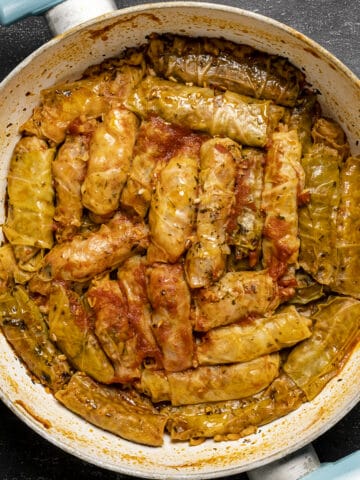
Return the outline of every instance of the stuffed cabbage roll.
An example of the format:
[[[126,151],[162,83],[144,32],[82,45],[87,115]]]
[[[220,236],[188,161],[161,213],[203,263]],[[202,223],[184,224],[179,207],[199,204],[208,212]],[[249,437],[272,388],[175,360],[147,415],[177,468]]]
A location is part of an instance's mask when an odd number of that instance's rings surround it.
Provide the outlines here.
[[[268,141],[270,126],[272,121],[270,102],[247,97],[228,91],[224,93],[217,93],[212,89],[186,85],[160,79],[149,75],[142,81],[124,103],[131,110],[145,118],[151,115],[157,115],[168,121],[191,129],[205,132],[214,135],[225,136],[246,145],[253,146],[264,146]],[[278,116],[278,111],[274,113]]]
[[[192,38],[181,36],[153,34],[150,39],[147,55],[155,72],[159,75],[185,83],[190,83],[204,87],[209,86],[216,88],[227,89],[242,94],[258,98],[265,98],[286,106],[293,106],[305,81],[305,76],[301,71],[289,63],[285,58],[260,52],[249,46],[236,44],[222,39],[204,38]]]
[[[36,137],[22,137],[15,148],[10,165],[7,188],[8,198],[8,207],[7,218],[3,230],[7,239],[14,247],[15,254],[18,260],[25,262],[35,255],[39,249],[47,249],[53,246],[53,223],[54,209],[53,200],[54,194],[52,184],[51,165],[55,155],[55,150],[48,148],[46,142]]]
[[[226,255],[230,252],[226,242],[226,226],[229,220],[231,209],[234,202],[234,181],[237,169],[237,164],[241,159],[241,149],[232,139],[210,139],[202,145],[200,153],[199,199],[196,223],[196,240],[187,253],[185,264],[186,277],[191,288],[197,288],[206,286],[219,279],[224,272],[226,263]]]
[[[263,261],[264,268],[268,268],[271,276],[275,279],[280,279],[284,276],[288,276],[291,284],[292,271],[297,266],[300,243],[298,236],[298,197],[303,192],[305,178],[303,169],[300,163],[301,155],[301,146],[296,130],[273,132],[266,162],[262,200],[262,207],[265,212],[262,247]]]
[[[306,154],[312,146],[313,142],[312,133],[313,125],[320,113],[320,107],[317,100],[317,96],[316,92],[305,90],[301,96],[300,96],[291,112],[289,122],[289,129],[291,130],[296,129],[302,146],[302,155]]]
[[[68,289],[61,285],[54,285],[49,301],[49,313],[48,317],[50,333],[51,338],[53,338],[59,348],[66,356],[77,370],[86,373],[95,379],[103,383],[111,383],[114,379],[114,370],[112,366],[98,342],[93,330],[93,319],[79,296],[75,292]]]
[[[99,230],[91,233],[84,237],[80,235],[74,237],[72,241],[55,245],[44,259],[44,266],[41,273],[45,280],[56,279],[70,281],[84,282],[101,273],[115,268],[136,252],[136,250],[146,247],[148,243],[148,228],[143,222],[135,223],[119,212],[108,223],[101,225]]]
[[[141,359],[139,359],[136,350],[137,339],[129,321],[127,299],[118,281],[104,277],[94,281],[87,292],[87,300],[95,315],[95,334],[102,348],[114,367],[114,381],[122,383],[126,383],[140,376],[140,371]]]
[[[168,373],[164,376],[163,372],[147,372],[146,376],[141,378],[141,387],[144,393],[152,395],[154,392],[153,401],[157,394],[152,387],[158,383],[157,376],[168,384],[168,399],[173,406],[238,399],[256,394],[268,386],[278,375],[280,362],[279,355],[275,353],[270,355],[266,355],[248,362],[217,366],[204,366],[179,372]],[[166,392],[162,386],[162,396]]]
[[[242,150],[242,161],[238,164],[235,187],[235,201],[233,205],[229,221],[227,225],[227,243],[234,246],[236,260],[241,260],[248,257],[248,263],[250,267],[254,267],[257,263],[260,255],[262,231],[264,222],[263,213],[261,209],[261,203],[263,187],[263,179],[265,159],[265,153],[260,150],[248,148]]]
[[[147,275],[147,266],[146,258],[136,255],[129,258],[118,270],[117,274],[122,290],[125,294],[127,300],[128,312],[128,320],[136,336],[136,344],[135,353],[139,362],[144,362],[147,368],[162,368],[161,352],[156,342],[152,328],[151,307],[147,293],[148,282]]]
[[[161,411],[170,417],[167,426],[172,440],[179,441],[189,440],[195,444],[200,439],[213,437],[215,441],[234,440],[256,432],[257,428],[285,415],[298,408],[305,400],[302,392],[287,375],[282,374],[273,381],[268,388],[260,393],[245,399],[175,407],[165,407]]]
[[[310,193],[310,201],[299,209],[299,228],[300,244],[299,263],[304,270],[310,274],[321,284],[330,285],[334,277],[337,265],[336,238],[336,229],[337,215],[340,199],[340,165],[341,159],[336,150],[322,144],[316,144],[302,159],[302,165],[304,169],[306,178],[305,187]]]
[[[359,339],[360,319],[360,302],[350,297],[332,297],[325,303],[318,305],[318,311],[312,317],[315,322],[312,336],[295,347],[290,353],[283,367],[285,371],[304,392],[309,401],[316,397],[329,381],[338,374],[351,351]]]
[[[16,260],[12,246],[8,243],[4,243],[0,248],[0,294],[6,292],[13,282],[20,284],[26,284],[30,280],[32,276],[32,272],[27,271],[22,269],[19,264]]]
[[[59,243],[66,240],[70,240],[79,230],[81,223],[83,208],[81,196],[81,185],[84,180],[89,156],[89,135],[68,135],[59,150],[55,159],[52,165],[52,171],[54,182],[56,197],[56,205],[54,218],[56,222],[56,238]]]
[[[184,138],[188,137],[191,132],[188,130],[169,123],[164,121],[160,117],[152,116],[147,120],[145,120],[141,123],[138,133],[134,150],[134,156],[126,184],[121,195],[121,205],[124,207],[133,211],[142,218],[146,216],[150,203],[153,191],[154,182],[159,172],[177,152],[183,143]]]
[[[120,105],[132,89],[143,77],[145,66],[142,54],[135,52],[127,58],[108,60],[98,66],[88,69],[83,78],[77,81],[56,85],[41,92],[41,105],[35,108],[31,117],[21,128],[21,132],[47,139],[56,144],[63,142],[69,125],[79,117],[94,118],[100,117],[114,106]]]
[[[312,323],[310,319],[299,314],[295,308],[290,306],[284,309],[280,312],[268,317],[263,317],[247,322],[230,325],[213,329],[206,333],[199,341],[196,345],[196,358],[200,365],[211,365],[241,362],[245,362],[269,353],[275,352],[281,349],[290,347],[311,336],[311,327]]]
[[[88,166],[84,182],[81,187],[82,197],[82,202],[85,207],[97,215],[110,215],[118,208],[121,192],[125,184],[130,169],[133,150],[137,132],[138,124],[137,118],[134,114],[123,108],[114,108],[105,114],[102,122],[95,131],[90,141]]]
[[[241,320],[273,313],[280,303],[281,299],[279,289],[277,284],[267,271],[242,271],[238,272],[228,272],[216,283],[209,287],[196,290],[193,294],[193,300],[194,306],[192,312],[192,318],[194,329],[198,331],[207,331],[215,327],[229,324]]]
[[[360,281],[359,277],[360,267],[360,190],[359,186],[360,174],[360,157],[349,157],[343,165],[341,169],[340,182],[341,199],[338,212],[337,219],[336,246],[337,250],[337,267],[334,280],[331,284],[331,288],[336,291],[343,294],[352,296],[356,298],[360,298]]]
[[[16,286],[12,292],[8,291],[0,296],[0,324],[5,336],[16,352],[28,368],[30,372],[36,376],[42,384],[46,385],[50,389],[55,392],[62,388],[69,381],[71,374],[71,369],[66,359],[50,340],[49,331],[44,318],[39,308],[36,304],[28,295],[24,287]]]
[[[157,264],[149,269],[149,274],[148,295],[152,308],[152,326],[154,335],[162,353],[162,359],[165,370],[170,372],[174,372],[184,370],[192,366],[193,348],[192,328],[190,320],[190,303],[191,299],[189,290],[185,280],[182,266],[179,264],[174,265],[166,264]]]
[[[202,140],[201,136],[192,135],[183,145],[161,170],[155,183],[154,190],[151,200],[149,213],[150,241],[147,256],[149,263],[158,262],[176,263],[188,246],[192,234],[195,217],[195,201],[197,193],[200,147]]]
[[[67,386],[56,394],[56,398],[70,410],[82,417],[89,422],[103,429],[111,432],[130,441],[151,446],[161,446],[163,442],[163,435],[167,418],[166,414],[161,414],[153,407],[151,403],[132,390],[122,390],[98,384],[91,378],[80,373],[75,373]]]

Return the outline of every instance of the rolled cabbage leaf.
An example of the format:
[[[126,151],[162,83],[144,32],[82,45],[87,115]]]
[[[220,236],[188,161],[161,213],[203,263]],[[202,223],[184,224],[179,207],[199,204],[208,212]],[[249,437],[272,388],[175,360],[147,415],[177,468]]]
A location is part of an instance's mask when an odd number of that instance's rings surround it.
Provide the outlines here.
[[[184,370],[192,366],[193,354],[193,349],[192,326],[190,320],[190,304],[191,300],[189,288],[185,280],[183,268],[181,264],[161,264],[159,263],[152,266],[149,270],[148,296],[152,307],[152,327],[154,335],[162,353],[162,360],[165,370],[172,372]]]
[[[96,215],[110,215],[117,210],[122,190],[126,182],[130,168],[138,126],[137,116],[123,108],[114,108],[105,114],[102,121],[95,130],[90,140],[88,165],[84,181],[81,187],[83,205]]]
[[[226,227],[228,223],[235,196],[235,177],[238,165],[241,160],[241,149],[233,140],[217,138],[209,140],[202,145],[200,152],[200,165],[198,207],[196,221],[196,239],[188,251],[185,260],[185,268],[187,280],[191,288],[198,288],[207,286],[219,279],[225,270],[227,253],[229,255],[229,249],[226,243]]]
[[[228,272],[216,283],[206,288],[199,289],[193,292],[193,303],[192,318],[194,330],[201,331],[207,331],[215,327],[226,325],[237,321],[273,313],[280,303],[281,298],[277,282],[274,281],[267,271],[242,271],[238,272]]]
[[[300,244],[299,263],[302,268],[316,279],[321,284],[330,285],[333,281],[337,265],[336,234],[337,213],[340,201],[340,165],[341,159],[337,151],[323,144],[316,144],[301,160],[305,173],[305,188],[310,192],[310,201],[299,209],[299,230]]]
[[[11,160],[8,178],[8,214],[3,230],[7,239],[15,248],[16,257],[22,261],[27,261],[40,249],[50,249],[53,244],[53,218],[55,210],[53,202],[54,196],[51,167],[55,154],[55,149],[48,148],[46,142],[36,137],[22,137],[16,146]]]
[[[234,440],[256,432],[257,428],[283,416],[298,408],[305,401],[304,394],[288,376],[283,373],[273,381],[268,388],[256,395],[243,399],[194,405],[189,405],[174,407],[164,407],[160,411],[170,417],[167,426],[172,440],[179,441],[189,440],[195,444],[200,439],[213,437],[215,441]]]
[[[360,267],[360,190],[359,186],[360,174],[360,157],[349,157],[342,166],[340,177],[340,187],[341,197],[337,219],[336,243],[337,257],[337,267],[334,280],[331,284],[332,289],[342,294],[360,298],[360,281],[359,277]]]
[[[318,311],[311,317],[315,322],[312,336],[293,348],[284,364],[283,369],[304,392],[309,401],[316,397],[329,381],[338,374],[351,351],[359,340],[360,316],[360,302],[350,297],[332,297],[325,303],[318,305]]]
[[[167,34],[163,35],[153,34],[150,39],[147,55],[153,68],[158,75],[185,83],[190,83],[204,87],[208,86],[232,91],[257,98],[269,99],[284,106],[294,106],[305,80],[304,74],[287,60],[281,57],[261,52],[247,45],[239,45],[223,39],[203,38],[192,38]]]
[[[172,405],[186,405],[244,398],[256,394],[268,386],[279,374],[280,359],[276,352],[247,362],[228,365],[203,366],[179,372],[167,373],[153,371],[148,373],[141,381],[141,387],[144,392],[151,393],[153,380],[158,385],[168,382],[167,395]],[[165,397],[166,389],[163,385],[161,394]]]
[[[212,365],[241,362],[245,362],[269,353],[277,352],[281,349],[290,347],[311,336],[311,327],[312,323],[310,319],[304,316],[300,315],[294,307],[290,306],[271,316],[259,318],[254,320],[230,325],[213,329],[206,333],[196,345],[196,356],[197,360],[200,365]]]
[[[61,285],[54,285],[52,292],[49,299],[49,312],[48,319],[49,323],[50,337],[54,338],[58,347],[66,356],[76,369],[89,375],[93,378],[103,383],[112,383],[114,380],[114,370],[109,360],[102,349],[94,333],[91,317],[80,297],[74,292]]]
[[[101,385],[88,376],[76,372],[67,386],[56,394],[56,398],[71,411],[77,414],[89,422],[103,429],[111,432],[130,441],[151,446],[161,446],[163,442],[163,435],[167,418],[166,414],[161,414],[154,408],[150,402],[143,398],[133,390],[123,390],[109,386]]]
[[[239,95],[233,92],[217,93],[212,89],[186,85],[160,79],[149,75],[135,88],[133,92],[124,103],[126,107],[145,118],[151,115],[158,115],[167,121],[181,126],[215,135],[224,136],[249,146],[261,147],[266,145],[272,124],[270,102]],[[273,112],[278,117],[277,110]]]
[[[72,371],[71,367],[66,359],[51,340],[48,327],[44,317],[36,303],[30,298],[24,288],[20,286],[16,286],[12,292],[8,291],[0,296],[0,324],[5,336],[16,352],[28,368],[30,372],[36,376],[42,384],[46,385],[51,390],[55,392],[63,388],[70,378]]]

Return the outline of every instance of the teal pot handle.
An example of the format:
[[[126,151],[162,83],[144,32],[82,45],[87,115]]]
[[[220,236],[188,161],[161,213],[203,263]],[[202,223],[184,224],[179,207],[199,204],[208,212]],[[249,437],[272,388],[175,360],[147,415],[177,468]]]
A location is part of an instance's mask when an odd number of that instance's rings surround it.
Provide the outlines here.
[[[48,10],[62,2],[64,0],[0,0],[0,24],[5,26],[15,22],[25,17],[40,14]]]

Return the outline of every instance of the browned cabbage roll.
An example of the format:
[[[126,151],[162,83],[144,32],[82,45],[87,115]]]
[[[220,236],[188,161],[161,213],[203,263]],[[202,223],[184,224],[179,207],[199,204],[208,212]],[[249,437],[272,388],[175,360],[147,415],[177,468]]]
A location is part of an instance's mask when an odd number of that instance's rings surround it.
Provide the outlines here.
[[[193,369],[165,374],[161,371],[144,371],[141,380],[141,389],[152,398],[153,402],[168,400],[174,405],[185,405],[243,398],[256,394],[268,386],[279,374],[280,357],[276,352],[247,362],[218,366],[203,366]],[[160,395],[157,389],[160,385]]]
[[[249,267],[253,267],[258,263],[261,247],[261,239],[264,221],[261,205],[263,186],[265,155],[265,151],[250,148],[242,149],[242,160],[238,165],[236,176],[235,189],[235,199],[227,226],[227,243],[234,246],[236,260],[241,260],[248,257]]]
[[[344,130],[342,128],[338,123],[331,119],[322,117],[318,118],[313,126],[311,134],[315,144],[322,144],[327,146],[337,151],[342,160],[348,156],[350,148],[349,147]]]
[[[167,427],[173,440],[189,440],[195,443],[200,439],[213,437],[215,441],[234,440],[256,432],[257,427],[268,423],[287,414],[296,409],[305,401],[304,394],[287,375],[281,374],[263,391],[249,398],[236,400],[175,407],[165,407],[161,411],[169,416]]]
[[[49,300],[49,313],[48,317],[50,333],[51,337],[77,370],[84,372],[102,383],[112,383],[114,379],[114,370],[109,360],[102,349],[94,333],[92,317],[90,312],[86,308],[80,296],[73,291],[60,285],[54,285]]]
[[[56,398],[70,410],[82,417],[91,423],[130,441],[151,446],[161,446],[163,442],[163,435],[167,418],[166,414],[161,414],[145,399],[132,390],[122,390],[98,384],[89,377],[77,372],[71,379],[67,387],[56,394]]]
[[[147,254],[147,258],[150,263],[158,262],[176,263],[188,246],[193,230],[195,219],[195,201],[197,197],[197,189],[200,149],[202,137],[194,135],[183,138],[183,144],[178,151],[160,171],[154,185],[154,190],[151,200],[149,215],[150,243]]]
[[[8,207],[7,218],[3,230],[6,237],[13,246],[17,259],[24,262],[33,256],[38,250],[51,248],[53,244],[53,223],[54,209],[53,200],[54,194],[52,184],[51,166],[55,155],[55,150],[48,148],[46,142],[36,137],[25,137],[20,139],[14,150],[9,169],[7,190],[8,196]]]
[[[305,80],[304,74],[298,69],[289,63],[285,58],[260,52],[249,46],[236,44],[222,39],[204,38],[192,38],[167,34],[159,36],[155,34],[151,36],[147,54],[152,66],[158,75],[177,80],[186,83],[192,83],[203,87],[208,86],[230,90],[238,93],[255,97],[269,99],[286,106],[294,106]]]
[[[300,243],[298,235],[298,196],[303,191],[305,178],[303,169],[300,162],[301,156],[301,146],[296,130],[275,132],[272,136],[266,163],[264,181],[264,187],[262,199],[262,207],[265,212],[265,216],[262,247],[263,261],[264,268],[268,268],[271,276],[278,280],[297,266]]]
[[[78,231],[81,225],[83,209],[81,194],[81,185],[84,180],[89,156],[89,135],[69,135],[58,151],[57,155],[52,165],[52,171],[55,188],[56,198],[56,205],[54,218],[56,222],[56,238],[59,243],[66,240],[70,240]]]
[[[234,181],[238,163],[241,159],[241,149],[233,140],[218,138],[209,140],[202,145],[200,153],[199,199],[196,223],[196,240],[187,253],[185,263],[186,277],[191,288],[197,288],[207,286],[219,279],[224,272],[226,263],[226,255],[230,252],[226,242],[226,229],[234,199]]]
[[[260,147],[266,145],[269,136],[272,120],[271,116],[272,112],[270,102],[247,97],[228,91],[224,93],[216,93],[212,89],[186,85],[160,79],[149,75],[142,81],[124,103],[128,108],[143,117],[154,115],[160,116],[167,121],[195,130],[201,131],[214,135],[225,136],[246,145]],[[277,109],[273,114],[278,115]]]
[[[299,228],[300,244],[299,263],[304,270],[309,273],[321,284],[330,285],[333,280],[337,266],[336,237],[336,227],[340,197],[340,166],[341,158],[336,150],[323,144],[315,144],[301,160],[305,175],[305,188],[310,192],[310,201],[299,209]]]
[[[130,169],[133,150],[137,132],[138,124],[137,117],[131,112],[123,108],[113,108],[103,116],[103,120],[99,125],[92,136],[90,141],[88,166],[85,178],[81,188],[83,205],[96,215],[107,215],[111,214],[118,208],[121,192],[125,184]]]
[[[27,134],[37,135],[38,137],[48,139],[56,144],[60,144],[64,140],[67,130],[71,123],[79,117],[96,118],[107,112],[113,106],[119,105],[143,76],[145,67],[142,54],[135,52],[129,57],[116,60],[108,60],[99,66],[91,68],[85,73],[84,78],[74,82],[61,84],[51,88],[46,89],[41,92],[41,105],[35,108],[33,113],[29,120],[22,125],[21,131]]]
[[[66,358],[55,346],[50,339],[49,332],[45,319],[36,303],[30,298],[23,287],[18,286],[10,293],[9,291],[0,295],[0,324],[5,336],[16,352],[26,365],[31,373],[35,375],[41,383],[45,385],[50,389],[55,392],[62,388],[69,381],[71,374],[71,368]]]
[[[85,237],[79,235],[74,237],[72,241],[57,245],[45,256],[45,263],[42,274],[45,279],[57,279],[82,282],[86,281],[103,272],[117,267],[130,256],[134,253],[137,248],[141,248],[146,246],[148,242],[148,229],[144,223],[134,223],[125,215],[118,213],[107,223],[102,225],[99,230],[91,233]]]
[[[174,265],[166,264],[157,264],[149,269],[149,273],[148,296],[153,310],[152,315],[152,326],[155,337],[162,353],[162,359],[165,370],[172,372],[184,370],[192,366],[193,347],[192,328],[190,320],[190,293],[184,277],[183,267],[179,264]]]
[[[341,198],[337,218],[336,245],[337,267],[331,287],[333,290],[346,295],[350,295],[356,298],[360,298],[360,280],[359,276],[360,270],[360,190],[359,186],[360,174],[360,157],[349,157],[342,166],[340,178],[340,186]]]
[[[285,308],[280,312],[268,317],[263,317],[247,322],[230,325],[213,329],[206,333],[196,345],[196,350],[195,352],[197,360],[200,365],[211,365],[241,362],[245,362],[269,353],[277,351],[283,348],[288,348],[309,337],[312,333],[310,328],[312,324],[311,319],[299,314],[295,308],[290,306]]]
[[[191,132],[188,130],[164,121],[160,117],[152,116],[147,120],[142,121],[138,132],[134,149],[134,156],[126,184],[121,195],[121,205],[127,209],[133,211],[142,218],[144,218],[149,208],[153,190],[154,183],[160,171],[176,153],[181,147],[184,140]]]
[[[192,313],[193,326],[195,330],[202,331],[207,331],[213,328],[256,316],[260,316],[273,313],[280,303],[281,299],[277,283],[273,279],[267,271],[242,271],[240,272],[228,272],[215,284],[207,288],[203,288],[198,290],[193,293],[193,299],[194,305]]]
[[[360,302],[350,297],[332,297],[325,303],[318,305],[318,311],[312,317],[315,322],[312,336],[295,347],[290,353],[283,367],[285,371],[304,392],[308,400],[315,398],[330,380],[337,375],[359,338],[360,330]]]

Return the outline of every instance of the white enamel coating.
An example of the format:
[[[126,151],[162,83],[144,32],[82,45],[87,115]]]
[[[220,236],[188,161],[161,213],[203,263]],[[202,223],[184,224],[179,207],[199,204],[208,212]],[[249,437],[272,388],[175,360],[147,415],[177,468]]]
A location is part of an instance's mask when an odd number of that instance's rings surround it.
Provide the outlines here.
[[[359,152],[360,82],[348,69],[321,47],[294,30],[268,18],[231,7],[195,2],[172,2],[132,7],[103,16],[52,40],[22,63],[0,86],[0,198],[4,199],[6,175],[11,152],[18,138],[17,127],[28,118],[34,106],[38,103],[40,90],[58,82],[76,78],[87,66],[120,53],[124,47],[140,45],[147,35],[154,31],[196,35],[222,36],[237,42],[249,44],[269,52],[286,56],[295,64],[304,68],[308,79],[314,87],[321,91],[320,99],[325,114],[329,114],[340,122],[347,133],[354,154]],[[167,440],[162,448],[143,447],[118,438],[85,422],[62,407],[40,386],[33,383],[1,334],[0,336],[0,397],[24,422],[55,445],[91,463],[125,474],[154,479],[199,479],[223,477],[261,466],[282,457],[304,446],[335,424],[359,401],[360,369],[360,348],[355,350],[341,374],[331,382],[317,398],[286,417],[259,429],[258,433],[237,441],[221,443],[207,442],[191,448],[185,444],[172,444]],[[3,202],[0,210],[3,219]]]

